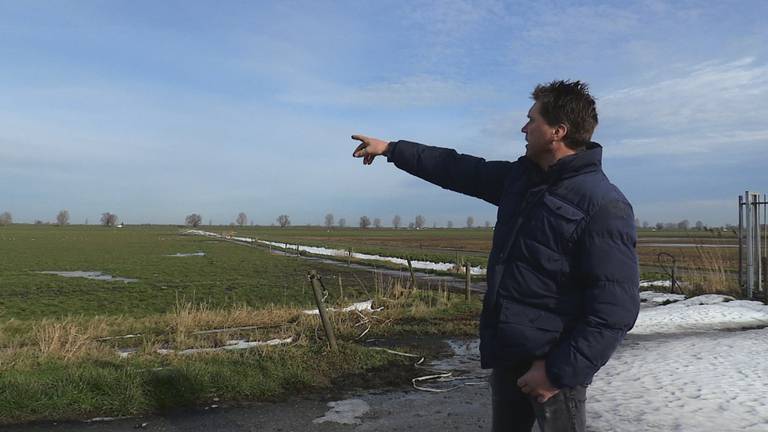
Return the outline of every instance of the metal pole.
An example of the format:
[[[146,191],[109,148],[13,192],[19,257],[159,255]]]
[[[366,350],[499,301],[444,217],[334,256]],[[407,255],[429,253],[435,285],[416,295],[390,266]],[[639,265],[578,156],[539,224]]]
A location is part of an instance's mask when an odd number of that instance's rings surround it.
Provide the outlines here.
[[[760,196],[759,194],[754,194],[755,202],[755,258],[757,262],[757,292],[763,294],[763,263],[761,258],[763,255],[760,249]]]
[[[466,275],[465,284],[465,298],[468,302],[470,300],[470,296],[471,276],[471,267],[469,262],[465,262],[465,271]]]
[[[322,323],[330,346],[333,351],[337,350],[336,340],[322,300],[322,293],[319,278],[315,270],[309,271],[309,278],[311,282],[316,302]]]
[[[752,219],[752,211],[751,196],[748,190],[745,193],[746,245],[746,290],[748,299],[753,297],[754,277],[753,234]]]
[[[742,238],[743,220],[743,197],[740,195],[738,200],[739,204],[738,211],[739,209],[738,230],[737,238],[738,244],[738,283],[740,289],[745,290],[743,279],[743,242]]]

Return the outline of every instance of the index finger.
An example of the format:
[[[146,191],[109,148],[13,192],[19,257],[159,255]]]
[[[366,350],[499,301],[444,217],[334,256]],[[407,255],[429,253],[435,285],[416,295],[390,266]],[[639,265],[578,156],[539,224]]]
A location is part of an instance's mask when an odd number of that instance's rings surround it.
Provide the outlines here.
[[[352,139],[360,141],[365,142],[369,139],[368,138],[367,136],[359,135],[356,134],[351,136]]]

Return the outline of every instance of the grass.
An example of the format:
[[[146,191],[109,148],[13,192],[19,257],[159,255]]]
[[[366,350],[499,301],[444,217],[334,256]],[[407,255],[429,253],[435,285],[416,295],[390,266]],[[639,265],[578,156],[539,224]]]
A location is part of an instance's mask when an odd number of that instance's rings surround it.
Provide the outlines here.
[[[331,317],[339,344],[339,352],[327,350],[319,319],[300,312],[314,303],[306,277],[310,264],[295,257],[276,256],[263,249],[245,247],[201,237],[181,236],[177,227],[134,227],[119,229],[80,226],[64,227],[14,225],[0,228],[0,342],[0,424],[136,415],[211,403],[214,399],[226,403],[279,400],[289,395],[339,388],[342,383],[367,381],[348,378],[375,372],[379,383],[403,383],[401,369],[410,367],[409,360],[365,347],[365,338],[393,338],[418,335],[475,336],[480,306],[479,298],[467,304],[462,297],[439,288],[433,291],[404,289],[402,281],[387,279],[370,271],[348,271],[332,265],[311,264],[326,280],[330,307],[370,298],[385,309],[374,314],[333,313]],[[241,351],[221,351],[182,355],[178,351],[194,348],[218,348],[233,340],[262,341],[291,338],[291,344],[259,347]],[[108,282],[41,274],[48,270],[89,270],[138,279],[136,283]],[[203,251],[204,257],[169,257],[164,255]],[[135,353],[122,359],[117,350],[130,350]],[[343,297],[337,288],[339,277],[344,283]],[[160,349],[178,352],[161,355]]]
[[[267,250],[235,246],[226,242],[195,236],[181,236],[177,227],[136,227],[113,229],[91,226],[72,226],[60,228],[51,226],[12,225],[0,228],[0,316],[0,320],[13,318],[22,320],[73,315],[115,315],[138,316],[168,312],[174,307],[178,296],[214,306],[242,304],[257,306],[268,304],[302,306],[311,304],[306,276],[309,264],[299,259],[271,255]],[[320,274],[339,276],[347,283],[349,298],[361,298],[366,294],[358,288],[357,278],[370,285],[371,279],[369,272],[353,272],[333,265],[312,264]],[[37,273],[38,271],[100,271],[112,275],[139,279],[136,283],[108,282]],[[164,255],[199,251],[206,252],[203,257],[172,257]]]
[[[371,338],[395,339],[419,336],[476,336],[480,302],[477,296],[467,303],[461,295],[438,286],[431,290],[407,289],[403,280],[389,279],[369,270],[356,271],[269,253],[266,249],[241,246],[209,238],[181,235],[178,227],[131,227],[116,230],[93,226],[66,227],[16,225],[0,227],[0,367],[0,424],[45,420],[85,419],[90,417],[135,415],[206,404],[216,399],[229,403],[278,400],[288,395],[331,389],[340,383],[362,381],[347,378],[375,372],[386,382],[403,376],[392,371],[409,367],[407,360],[365,347],[364,340]],[[298,228],[238,228],[237,234],[269,240],[344,248],[355,247],[355,251],[436,261],[453,261],[466,256],[473,264],[482,264],[489,249],[492,231],[485,229],[370,230]],[[318,317],[300,313],[314,303],[306,275],[310,267],[325,277],[329,306],[343,306],[350,302],[374,298],[374,307],[385,307],[375,314],[333,313],[331,318],[340,347],[338,352],[328,351]],[[730,289],[721,276],[727,273],[729,256],[717,255],[721,249],[687,248],[679,260],[686,269],[708,269],[713,274],[691,284],[692,289]],[[193,348],[217,348],[237,339],[256,341],[292,338],[292,344],[264,346],[242,351],[220,351],[187,355],[158,353],[159,349],[178,351]],[[38,273],[52,270],[85,270],[138,279],[137,283],[105,282]],[[203,257],[171,257],[166,255],[204,251]],[[117,350],[134,350],[128,358],[119,358]],[[216,233],[231,230],[215,226]]]
[[[341,378],[377,371],[386,376],[394,368],[410,367],[403,358],[367,348],[360,343],[361,335],[371,338],[391,338],[404,335],[470,336],[475,334],[480,305],[479,299],[468,302],[445,291],[405,290],[397,280],[379,288],[375,304],[386,308],[378,313],[331,313],[331,319],[339,344],[339,352],[329,351],[319,328],[319,318],[296,309],[276,307],[257,309],[246,306],[219,308],[180,301],[171,313],[140,318],[110,317],[73,317],[57,320],[45,319],[31,327],[17,328],[13,337],[6,336],[0,351],[0,424],[47,420],[70,420],[101,416],[129,416],[209,403],[215,399],[231,403],[241,401],[274,401],[292,395],[333,388]],[[264,340],[275,337],[292,337],[293,343],[281,346],[264,346],[236,352],[212,352],[187,355],[158,353],[157,348],[178,350],[220,346],[229,338]],[[137,347],[136,353],[126,358],[119,358],[115,349],[127,346]],[[119,336],[127,332],[141,337],[104,339],[109,336]]]

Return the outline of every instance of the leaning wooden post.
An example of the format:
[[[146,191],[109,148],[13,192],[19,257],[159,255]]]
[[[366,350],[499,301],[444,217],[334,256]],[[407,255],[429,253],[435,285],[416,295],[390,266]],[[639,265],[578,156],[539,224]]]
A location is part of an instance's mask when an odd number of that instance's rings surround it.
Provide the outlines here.
[[[407,262],[410,274],[410,281],[411,289],[414,290],[416,289],[416,281],[414,272],[411,260],[410,258],[407,258]]]
[[[342,281],[342,277],[340,273],[338,276],[339,292],[340,298],[343,302],[344,298],[343,287]]]
[[[465,262],[465,271],[466,275],[465,284],[465,297],[468,302],[470,300],[470,296],[471,274],[471,267],[469,262]]]
[[[319,278],[315,270],[309,271],[309,278],[311,282],[321,320],[330,346],[333,351],[337,350],[336,340],[329,320],[328,319],[322,298],[322,293]]]

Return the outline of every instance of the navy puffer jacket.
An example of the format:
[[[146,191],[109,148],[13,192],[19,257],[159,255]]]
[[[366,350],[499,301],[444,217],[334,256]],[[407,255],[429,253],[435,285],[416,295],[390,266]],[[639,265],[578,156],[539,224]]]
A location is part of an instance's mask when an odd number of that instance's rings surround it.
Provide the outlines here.
[[[635,322],[639,311],[638,264],[635,250],[636,236],[633,211],[627,199],[607,178],[601,168],[602,147],[592,142],[586,150],[563,158],[545,172],[524,155],[515,162],[488,161],[451,150],[404,141],[391,142],[387,159],[401,169],[444,188],[479,198],[498,206],[498,213],[488,265],[487,286],[480,323],[481,361],[483,368],[512,366],[539,358],[545,358],[548,378],[558,388],[589,384],[594,374],[604,365]]]

